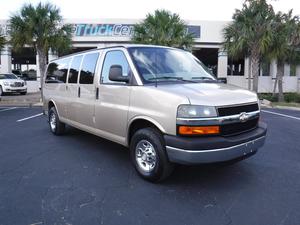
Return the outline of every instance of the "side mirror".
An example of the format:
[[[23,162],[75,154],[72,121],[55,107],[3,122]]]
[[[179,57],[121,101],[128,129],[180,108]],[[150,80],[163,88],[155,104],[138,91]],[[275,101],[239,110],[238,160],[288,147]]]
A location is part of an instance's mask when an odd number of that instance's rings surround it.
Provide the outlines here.
[[[122,82],[128,83],[130,80],[131,79],[127,76],[123,76],[122,69],[123,68],[119,65],[112,65],[109,70],[109,80],[113,81]]]

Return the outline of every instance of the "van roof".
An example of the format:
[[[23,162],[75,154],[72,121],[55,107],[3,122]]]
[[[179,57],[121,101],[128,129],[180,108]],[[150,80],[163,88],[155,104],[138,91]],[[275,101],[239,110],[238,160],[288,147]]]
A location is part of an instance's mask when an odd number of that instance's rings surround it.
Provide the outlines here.
[[[121,48],[138,47],[145,47],[168,48],[172,48],[172,47],[156,45],[138,44],[119,44],[117,45],[113,45],[104,47],[100,46],[99,46],[95,48],[83,51],[70,54],[62,56],[56,59],[49,61],[49,63],[61,59],[68,57],[71,57],[75,55],[82,54],[90,52],[97,50],[110,49],[117,48]]]

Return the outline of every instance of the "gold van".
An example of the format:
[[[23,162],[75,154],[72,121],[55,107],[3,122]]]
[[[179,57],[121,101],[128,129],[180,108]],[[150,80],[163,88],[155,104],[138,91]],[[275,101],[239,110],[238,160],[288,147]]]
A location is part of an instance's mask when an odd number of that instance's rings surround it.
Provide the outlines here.
[[[137,45],[127,45],[91,50],[62,57],[49,63],[44,79],[43,90],[44,110],[47,115],[51,132],[57,135],[63,134],[66,124],[129,147],[132,161],[135,168],[142,177],[151,181],[159,181],[171,174],[175,163],[184,164],[196,164],[229,161],[237,159],[242,159],[254,154],[264,143],[267,129],[266,124],[260,121],[260,110],[257,95],[253,92],[219,82],[202,63],[190,53],[179,49],[159,46]]]

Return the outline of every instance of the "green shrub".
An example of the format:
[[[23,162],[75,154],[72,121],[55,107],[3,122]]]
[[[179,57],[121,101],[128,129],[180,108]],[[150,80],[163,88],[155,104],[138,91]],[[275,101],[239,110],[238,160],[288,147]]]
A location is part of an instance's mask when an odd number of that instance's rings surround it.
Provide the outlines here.
[[[277,95],[273,96],[272,93],[259,93],[258,95],[259,99],[262,99],[260,100],[264,99],[268,100],[272,102],[274,102],[278,101],[278,99]]]
[[[288,92],[290,93],[284,93],[284,101],[289,103],[291,102],[300,103],[300,94],[298,93],[294,93]],[[259,93],[258,95],[259,99],[264,99],[268,100],[272,102],[278,102],[278,95],[277,93],[274,97],[272,94],[273,93]]]
[[[287,102],[293,102],[300,103],[300,94],[298,93],[284,93],[284,100]]]

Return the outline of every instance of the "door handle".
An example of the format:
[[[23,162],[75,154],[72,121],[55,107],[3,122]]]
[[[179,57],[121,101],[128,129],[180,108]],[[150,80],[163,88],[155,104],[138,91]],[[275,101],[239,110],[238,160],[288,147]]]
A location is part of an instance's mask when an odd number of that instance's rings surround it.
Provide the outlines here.
[[[80,91],[81,93],[80,87],[78,87],[78,96],[80,99],[80,93],[81,95]]]
[[[97,86],[96,91],[96,99],[99,99],[99,88]]]

